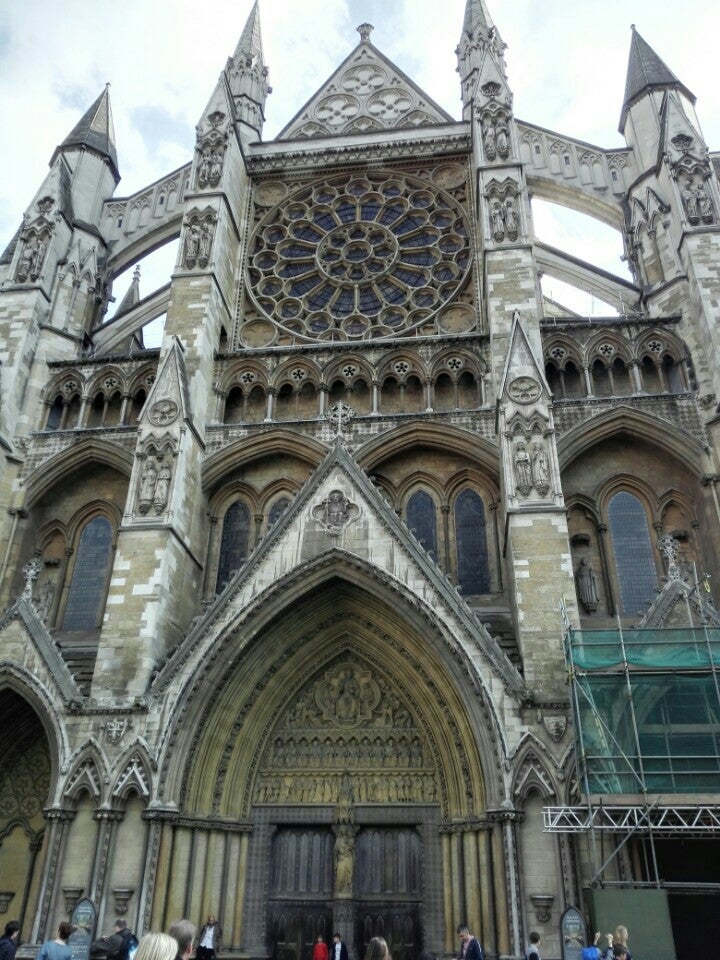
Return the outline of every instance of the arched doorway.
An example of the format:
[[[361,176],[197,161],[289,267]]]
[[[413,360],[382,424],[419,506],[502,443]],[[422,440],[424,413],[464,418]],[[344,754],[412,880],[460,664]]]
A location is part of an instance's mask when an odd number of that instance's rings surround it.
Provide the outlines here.
[[[374,584],[357,569],[278,599],[276,611],[257,632],[247,625],[222,647],[214,649],[203,678],[197,677],[175,726],[185,737],[184,762],[170,761],[165,796],[182,810],[182,826],[165,831],[166,862],[174,864],[157,882],[170,884],[164,908],[153,914],[154,925],[184,907],[186,913],[207,908],[224,917],[229,942],[253,953],[285,960],[308,960],[315,936],[338,930],[359,955],[372,935],[384,934],[399,959],[452,949],[454,924],[466,916],[488,943],[499,942],[504,894],[493,895],[502,871],[490,850],[494,825],[485,815],[488,804],[484,769],[495,775],[493,728],[481,690],[463,658],[417,608],[394,601],[379,579]],[[196,878],[191,885],[173,878],[192,868]]]
[[[21,924],[21,936],[28,940],[37,905],[42,868],[42,854],[45,829],[43,809],[47,803],[52,776],[52,766],[50,746],[41,721],[26,699],[10,687],[0,690],[0,756],[2,760],[0,771],[0,875],[4,891],[11,895],[7,907],[8,919],[18,919]]]

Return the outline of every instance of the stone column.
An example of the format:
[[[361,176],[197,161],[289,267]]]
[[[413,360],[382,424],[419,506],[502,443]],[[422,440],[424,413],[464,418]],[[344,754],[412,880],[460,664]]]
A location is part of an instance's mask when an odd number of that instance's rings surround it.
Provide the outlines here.
[[[48,925],[54,913],[61,873],[61,868],[64,861],[69,823],[75,818],[75,811],[59,808],[51,808],[44,811],[44,816],[49,825],[47,848],[46,868],[43,874],[38,900],[38,910],[32,929],[32,943],[42,942],[52,935]]]

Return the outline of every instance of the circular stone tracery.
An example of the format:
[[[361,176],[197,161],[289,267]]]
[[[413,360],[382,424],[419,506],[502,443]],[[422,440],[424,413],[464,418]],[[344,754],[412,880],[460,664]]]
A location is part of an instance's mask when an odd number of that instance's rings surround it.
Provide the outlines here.
[[[391,336],[426,323],[463,287],[470,264],[469,234],[462,208],[451,197],[421,179],[378,171],[361,177],[344,178],[302,188],[266,215],[257,227],[250,242],[249,285],[255,302],[261,312],[294,334],[316,339],[350,339]]]

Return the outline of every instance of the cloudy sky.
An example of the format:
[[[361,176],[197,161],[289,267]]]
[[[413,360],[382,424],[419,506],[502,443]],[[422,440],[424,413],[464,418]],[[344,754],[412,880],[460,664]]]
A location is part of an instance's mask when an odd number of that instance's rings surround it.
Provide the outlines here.
[[[228,55],[232,53],[252,3],[246,0],[43,0],[8,0],[0,5],[0,92],[4,148],[0,153],[0,249],[10,239],[44,175],[53,150],[109,80],[122,179],[117,194],[125,196],[189,160],[192,153],[195,126]],[[669,0],[579,0],[576,7],[564,0],[489,0],[490,11],[508,48],[507,59],[517,117],[606,147],[622,144],[617,127],[623,92],[632,22],[682,81],[696,94],[703,131],[711,149],[720,149],[720,84],[716,83],[720,5],[704,0],[686,0],[681,6]],[[375,26],[371,40],[453,116],[461,115],[455,55],[466,0],[260,0],[265,53],[274,92],[268,102],[264,139],[272,139],[357,43],[356,26],[366,20]],[[610,229],[589,228],[587,220],[553,213],[544,207],[535,211],[539,237],[622,273],[620,241]]]

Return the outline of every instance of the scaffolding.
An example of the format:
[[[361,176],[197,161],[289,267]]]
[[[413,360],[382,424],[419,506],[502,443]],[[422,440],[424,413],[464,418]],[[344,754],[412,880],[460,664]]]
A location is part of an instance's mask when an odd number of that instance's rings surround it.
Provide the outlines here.
[[[660,886],[654,843],[655,838],[720,836],[720,804],[714,802],[720,791],[720,630],[704,619],[698,627],[623,629],[619,619],[615,630],[575,630],[565,619],[564,644],[574,722],[578,785],[584,805],[545,807],[543,828],[550,833],[588,833],[594,872],[593,884],[608,884],[603,873],[632,836],[641,836],[649,840],[651,883]],[[613,851],[604,859],[598,852],[610,835],[613,839]]]

